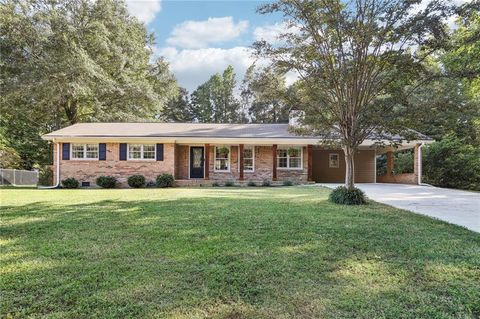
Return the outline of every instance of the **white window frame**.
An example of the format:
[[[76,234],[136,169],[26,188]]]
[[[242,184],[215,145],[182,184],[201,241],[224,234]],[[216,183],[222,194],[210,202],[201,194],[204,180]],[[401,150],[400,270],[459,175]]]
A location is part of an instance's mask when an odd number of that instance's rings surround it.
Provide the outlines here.
[[[252,169],[250,170],[246,170],[244,165],[244,173],[254,173],[255,171],[255,146],[253,145],[247,145],[249,146],[244,146],[244,149],[252,149]],[[238,171],[240,171],[240,149],[239,147],[238,156]]]
[[[303,146],[283,146],[281,147],[280,147],[276,150],[287,150],[287,167],[281,167],[279,166],[279,162],[278,151],[276,155],[277,165],[277,170],[303,170]],[[299,148],[300,150],[300,167],[290,167],[290,156],[288,153],[288,149],[290,148]]]
[[[156,159],[156,144],[148,143],[145,144],[141,143],[134,143],[130,144],[127,144],[127,160],[132,161],[155,161]],[[141,146],[140,153],[141,158],[134,158],[130,157],[130,146],[132,146],[133,145],[139,145]],[[154,148],[154,157],[152,158],[144,158],[144,146],[146,145],[155,147]]]
[[[329,153],[329,168],[339,168],[340,164],[340,157],[339,153]],[[337,157],[336,161],[336,165],[332,165],[332,155]]]
[[[214,172],[230,172],[231,170],[231,146],[215,146],[214,149],[214,166]],[[216,168],[217,154],[216,155],[217,148],[221,148],[222,147],[228,147],[229,151],[227,157],[227,163],[228,169],[224,170],[220,170]],[[224,159],[223,157],[222,159]]]
[[[70,159],[75,160],[98,160],[99,158],[99,144],[97,143],[71,143],[70,148]],[[95,157],[87,157],[87,145],[96,145],[97,147],[97,156]],[[73,147],[74,145],[79,146],[80,144],[83,148],[83,157],[74,157]]]

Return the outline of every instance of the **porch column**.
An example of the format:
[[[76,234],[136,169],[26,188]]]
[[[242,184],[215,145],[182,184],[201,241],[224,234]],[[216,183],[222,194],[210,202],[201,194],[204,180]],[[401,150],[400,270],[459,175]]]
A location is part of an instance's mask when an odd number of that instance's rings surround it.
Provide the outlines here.
[[[210,146],[209,144],[205,144],[204,149],[205,154],[204,155],[205,158],[204,163],[204,178],[205,180],[209,180],[209,152]]]
[[[277,145],[275,144],[273,145],[272,146],[272,156],[273,160],[272,167],[272,180],[275,181],[277,180]]]
[[[307,175],[308,181],[312,181],[313,179],[313,169],[312,171],[313,165],[313,147],[312,145],[308,145],[307,148]]]
[[[386,155],[387,157],[387,161],[386,174],[387,176],[391,176],[393,175],[394,159],[393,152],[391,151],[387,151]]]
[[[420,144],[416,144],[414,148],[414,159],[413,157],[414,170],[415,182],[418,184],[422,183],[421,182],[421,157]]]
[[[239,180],[242,181],[244,180],[244,144],[239,144],[239,171],[240,169],[239,176]]]

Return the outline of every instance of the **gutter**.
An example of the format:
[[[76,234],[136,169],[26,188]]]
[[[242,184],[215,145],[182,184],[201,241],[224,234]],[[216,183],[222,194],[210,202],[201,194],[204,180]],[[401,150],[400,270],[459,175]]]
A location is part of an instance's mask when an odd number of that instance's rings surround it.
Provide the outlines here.
[[[55,185],[51,186],[38,186],[39,189],[51,189],[58,188],[60,183],[60,143],[56,142],[56,178],[57,176]],[[55,139],[52,140],[55,142]]]

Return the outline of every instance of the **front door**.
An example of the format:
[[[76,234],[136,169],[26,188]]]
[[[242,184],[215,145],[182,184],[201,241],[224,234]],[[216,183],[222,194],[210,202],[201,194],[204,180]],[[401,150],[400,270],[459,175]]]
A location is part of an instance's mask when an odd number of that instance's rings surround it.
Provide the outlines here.
[[[190,178],[204,178],[204,147],[191,147],[190,150]]]

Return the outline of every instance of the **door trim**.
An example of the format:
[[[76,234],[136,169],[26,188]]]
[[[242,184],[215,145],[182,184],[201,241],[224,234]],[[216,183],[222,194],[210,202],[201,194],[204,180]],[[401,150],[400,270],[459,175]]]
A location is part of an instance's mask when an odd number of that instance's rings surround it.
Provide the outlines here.
[[[188,179],[204,179],[205,177],[205,156],[206,156],[205,151],[205,146],[199,145],[189,145],[188,158]],[[192,178],[191,175],[191,168],[190,170],[191,164],[191,147],[196,147],[200,148],[200,147],[204,149],[204,153],[203,151],[204,157],[203,159],[204,163],[204,170],[203,175],[204,177],[200,178]]]

